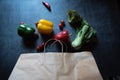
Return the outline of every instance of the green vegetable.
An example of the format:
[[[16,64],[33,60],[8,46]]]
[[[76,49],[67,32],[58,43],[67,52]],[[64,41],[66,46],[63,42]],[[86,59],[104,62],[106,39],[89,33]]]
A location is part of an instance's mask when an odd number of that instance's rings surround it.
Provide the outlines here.
[[[81,26],[82,22],[81,24],[82,21],[82,18],[81,17],[77,12],[76,10],[69,10],[68,13],[68,21],[72,26],[73,27]]]
[[[26,24],[20,24],[18,28],[18,35],[19,35],[24,38],[33,38],[35,30],[35,29]]]
[[[76,50],[80,49],[83,45],[83,44],[88,43],[95,40],[96,38],[96,31],[84,20],[83,20],[77,12],[78,11],[73,10],[69,10],[71,11],[68,11],[68,20],[72,27],[74,27],[76,30],[76,37],[72,43],[72,47],[76,49]]]

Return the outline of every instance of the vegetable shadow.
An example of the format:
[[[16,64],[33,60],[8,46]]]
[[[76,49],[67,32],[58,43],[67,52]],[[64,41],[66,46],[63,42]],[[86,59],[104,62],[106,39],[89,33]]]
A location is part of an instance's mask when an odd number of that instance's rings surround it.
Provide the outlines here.
[[[37,39],[22,39],[23,46],[27,48],[35,48],[36,47],[36,43]]]
[[[40,34],[43,41],[45,42],[50,39],[53,39],[54,34],[54,30],[52,33],[47,35],[45,34]]]

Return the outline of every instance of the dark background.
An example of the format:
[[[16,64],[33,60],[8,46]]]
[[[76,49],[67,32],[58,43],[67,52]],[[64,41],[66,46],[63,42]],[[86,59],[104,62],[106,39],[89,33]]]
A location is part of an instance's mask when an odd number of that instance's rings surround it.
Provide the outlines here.
[[[97,63],[101,73],[104,78],[108,77],[109,76],[113,76],[120,75],[120,51],[119,53],[120,45],[120,19],[120,15],[119,17],[120,11],[119,1],[115,0],[58,0],[45,0],[51,4],[51,9],[52,11],[50,12],[42,5],[41,0],[0,0],[0,80],[7,80],[18,58],[21,53],[32,53],[36,52],[35,48],[43,41],[43,39],[40,34],[38,39],[33,46],[26,46],[23,42],[22,38],[17,34],[17,26],[18,28],[20,22],[22,21],[30,25],[35,28],[35,27],[34,23],[38,21],[38,20],[42,18],[47,19],[53,22],[54,24],[54,33],[60,32],[58,25],[62,19],[66,21],[66,25],[64,29],[70,30],[68,31],[74,35],[71,36],[71,40],[72,42],[75,36],[75,32],[70,26],[68,22],[67,10],[69,10],[74,9],[78,11],[83,18],[84,19],[88,21],[90,25],[94,27],[95,30],[96,28],[97,34],[98,42],[94,47],[94,48],[89,47],[82,49],[84,50],[88,50],[88,49],[92,51]],[[53,51],[56,51],[55,47]]]

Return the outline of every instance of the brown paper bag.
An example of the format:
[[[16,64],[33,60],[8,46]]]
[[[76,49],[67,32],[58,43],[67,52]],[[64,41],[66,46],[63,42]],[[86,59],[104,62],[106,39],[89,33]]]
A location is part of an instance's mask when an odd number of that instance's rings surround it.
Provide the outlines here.
[[[91,52],[84,51],[86,52],[69,53],[59,53],[55,52],[39,53],[33,53],[21,54],[10,76],[8,80],[103,80],[97,66],[93,56]]]

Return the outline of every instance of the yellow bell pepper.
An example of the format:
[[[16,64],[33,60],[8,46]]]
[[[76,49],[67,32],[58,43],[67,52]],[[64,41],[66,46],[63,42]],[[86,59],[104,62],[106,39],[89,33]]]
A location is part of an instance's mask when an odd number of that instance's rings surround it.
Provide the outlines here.
[[[36,25],[38,32],[40,32],[42,34],[48,34],[52,33],[53,29],[53,23],[50,21],[43,19],[42,19],[38,21]]]

